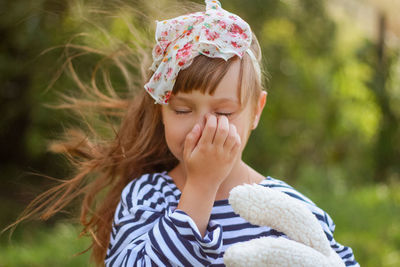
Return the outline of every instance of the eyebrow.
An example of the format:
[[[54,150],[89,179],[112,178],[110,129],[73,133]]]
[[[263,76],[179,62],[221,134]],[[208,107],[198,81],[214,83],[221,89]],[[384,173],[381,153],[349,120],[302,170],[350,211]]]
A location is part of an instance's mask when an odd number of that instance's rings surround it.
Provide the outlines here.
[[[214,102],[219,103],[228,102],[232,102],[238,104],[238,101],[236,99],[223,97],[222,98],[218,98],[211,100]],[[170,100],[172,101],[174,100],[181,101],[189,103],[193,103],[193,102],[190,98],[179,96],[175,96]]]

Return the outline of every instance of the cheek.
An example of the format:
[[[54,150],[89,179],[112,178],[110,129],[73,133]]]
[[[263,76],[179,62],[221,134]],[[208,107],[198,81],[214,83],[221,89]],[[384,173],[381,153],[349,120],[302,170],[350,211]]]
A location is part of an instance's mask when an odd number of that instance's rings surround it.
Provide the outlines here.
[[[241,143],[242,148],[241,149],[243,150],[246,144],[248,139],[251,132],[251,121],[249,117],[247,116],[240,116],[231,121],[231,123],[235,125],[240,136],[242,145]]]
[[[164,121],[164,126],[165,138],[168,146],[170,150],[174,155],[176,158],[180,159],[184,144],[186,136],[189,132],[191,129],[185,121],[178,118],[166,118]]]
[[[179,134],[182,130],[182,126],[172,112],[170,111],[165,107],[164,106],[162,112],[163,120],[165,137],[167,141],[172,141],[178,138],[180,134]]]
[[[168,124],[170,125],[165,125],[165,133],[166,139],[171,141],[176,142],[185,137],[182,136],[185,136],[182,125],[176,124]]]

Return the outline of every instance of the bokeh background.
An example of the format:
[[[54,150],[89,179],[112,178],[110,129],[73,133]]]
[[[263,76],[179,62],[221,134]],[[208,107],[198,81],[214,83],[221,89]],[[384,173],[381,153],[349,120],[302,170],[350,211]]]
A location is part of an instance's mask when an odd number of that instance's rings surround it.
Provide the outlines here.
[[[262,173],[288,182],[330,214],[336,224],[335,239],[344,245],[351,246],[361,266],[400,266],[400,16],[400,2],[395,0],[220,0],[223,7],[241,16],[251,25],[261,44],[267,76],[268,100],[260,125],[253,133],[245,152],[247,162]],[[143,21],[140,12],[147,14],[151,13],[160,20],[170,17],[163,7],[175,1],[134,1],[0,0],[0,229],[12,223],[34,197],[55,183],[51,180],[32,174],[37,173],[64,179],[72,173],[65,159],[47,151],[48,141],[58,137],[66,125],[79,123],[68,112],[47,108],[46,104],[57,103],[57,93],[75,89],[70,77],[57,73],[65,60],[65,44],[80,38],[87,45],[104,47],[111,44],[102,37],[103,30],[125,42],[137,37],[130,35],[126,22],[143,29],[143,34],[153,35],[148,22]],[[88,247],[88,237],[77,238],[80,228],[75,217],[79,210],[78,201],[59,214],[46,222],[35,220],[21,223],[10,238],[7,231],[0,236],[0,266],[88,266],[89,253],[73,256]],[[89,76],[99,58],[91,55],[77,59],[83,74]],[[114,4],[112,11],[118,16],[95,15],[97,20],[102,20],[102,29],[91,23],[91,10],[109,8],[109,2]],[[125,5],[140,10],[136,13],[114,7]],[[98,37],[97,42],[89,41],[82,32]]]

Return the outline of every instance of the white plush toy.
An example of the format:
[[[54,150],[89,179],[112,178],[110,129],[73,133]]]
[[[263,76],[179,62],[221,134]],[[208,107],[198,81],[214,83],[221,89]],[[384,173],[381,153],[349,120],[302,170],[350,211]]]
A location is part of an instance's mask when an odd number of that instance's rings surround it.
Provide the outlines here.
[[[272,266],[277,267],[297,266],[306,267],[345,267],[344,263],[335,251],[331,248],[328,240],[322,228],[317,219],[305,205],[301,201],[291,197],[282,192],[259,185],[255,184],[253,185],[243,185],[233,188],[230,193],[229,202],[236,213],[251,223],[256,225],[267,226],[284,233],[290,240],[286,238],[263,237],[245,242],[238,243],[228,248],[225,253],[224,258],[224,263],[229,267],[243,266],[260,267]]]

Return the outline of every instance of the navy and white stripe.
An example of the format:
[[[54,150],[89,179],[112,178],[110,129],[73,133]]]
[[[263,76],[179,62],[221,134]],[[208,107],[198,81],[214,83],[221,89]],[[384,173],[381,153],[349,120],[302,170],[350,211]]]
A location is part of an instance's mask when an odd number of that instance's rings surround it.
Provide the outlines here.
[[[167,173],[145,174],[129,183],[125,188],[122,193],[120,202],[116,210],[109,245],[105,262],[106,266],[223,266],[223,256],[226,249],[234,243],[246,241],[262,236],[287,237],[283,234],[269,227],[252,225],[234,213],[227,199],[215,201],[205,236],[201,236],[194,221],[182,210],[176,209],[181,193]],[[351,248],[338,244],[333,237],[335,226],[329,215],[319,208],[310,200],[282,181],[267,176],[260,184],[283,192],[304,202],[317,218],[321,224],[330,242],[331,246],[339,255],[347,266],[359,266],[355,259]]]

